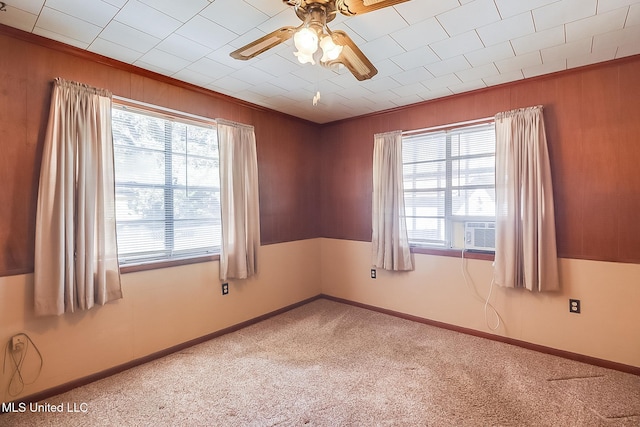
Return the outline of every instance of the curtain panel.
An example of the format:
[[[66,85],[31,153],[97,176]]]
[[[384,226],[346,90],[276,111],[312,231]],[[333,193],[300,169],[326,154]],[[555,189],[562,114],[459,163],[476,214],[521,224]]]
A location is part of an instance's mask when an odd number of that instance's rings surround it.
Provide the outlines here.
[[[231,278],[238,279],[244,279],[257,274],[257,254],[260,243],[259,197],[256,140],[253,126],[244,125],[216,118],[220,155],[220,192],[222,215],[222,247],[220,259],[220,279],[224,281]]]
[[[111,92],[57,78],[54,82],[49,118],[45,137],[37,203],[34,282],[36,315],[59,315],[63,313],[89,309],[96,304],[102,305],[122,297],[116,240],[114,166],[111,121]]]
[[[402,151],[402,137],[401,130],[374,135],[373,183],[372,206],[372,266],[388,270],[399,271],[413,270],[413,264],[407,235],[404,202]]]
[[[554,291],[560,288],[558,273],[554,208],[551,174],[542,107],[538,106],[500,113],[495,116],[496,142],[496,222],[495,283],[506,287],[525,288],[531,291]]]

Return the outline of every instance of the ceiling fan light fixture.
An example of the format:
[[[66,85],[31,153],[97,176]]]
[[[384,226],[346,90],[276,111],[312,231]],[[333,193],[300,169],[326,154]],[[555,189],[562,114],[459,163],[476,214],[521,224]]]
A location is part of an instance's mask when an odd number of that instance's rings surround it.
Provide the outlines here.
[[[334,43],[333,38],[329,35],[327,35],[322,38],[320,42],[320,46],[323,52],[323,55],[320,62],[327,62],[336,60],[340,55],[342,51],[343,47]]]
[[[295,46],[298,50],[294,54],[302,64],[309,62],[315,64],[313,57],[318,48],[318,36],[315,31],[307,27],[303,27],[294,34],[294,42]]]

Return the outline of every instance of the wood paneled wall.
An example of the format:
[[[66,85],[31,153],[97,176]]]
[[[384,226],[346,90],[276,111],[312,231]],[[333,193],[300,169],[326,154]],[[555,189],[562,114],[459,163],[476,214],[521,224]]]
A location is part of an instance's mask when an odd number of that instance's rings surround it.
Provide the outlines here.
[[[640,259],[640,120],[640,55],[629,58],[486,89],[386,112],[325,125],[322,130],[321,234],[325,237],[365,241],[371,240],[371,207],[373,134],[399,129],[411,130],[493,116],[497,112],[543,104],[554,186],[558,250],[560,257],[639,263]]]
[[[33,262],[36,202],[43,142],[48,116],[53,78],[60,77],[111,90],[115,95],[211,118],[223,118],[254,125],[257,143],[262,244],[268,244],[317,237],[319,233],[318,184],[319,166],[318,125],[252,105],[164,77],[0,25],[0,276],[33,272]]]
[[[556,203],[556,219],[559,255],[563,257],[640,263],[640,144],[640,57],[634,57],[478,91],[321,126],[268,110],[0,25],[0,206],[0,276],[32,272],[37,192],[43,140],[48,115],[52,79],[61,77],[108,89],[120,96],[212,118],[220,117],[254,125],[257,139],[262,243],[267,244],[319,237],[369,241],[371,237],[372,148],[373,134],[397,129],[410,130],[492,116],[497,112],[540,104],[544,105]]]

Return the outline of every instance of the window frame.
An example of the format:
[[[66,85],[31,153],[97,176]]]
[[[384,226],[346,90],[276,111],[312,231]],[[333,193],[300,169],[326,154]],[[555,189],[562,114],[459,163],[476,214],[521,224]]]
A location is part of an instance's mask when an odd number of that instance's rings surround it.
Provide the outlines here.
[[[215,129],[217,122],[213,119],[154,105],[114,96],[113,101],[112,109],[119,109],[132,111],[140,114],[189,125],[194,125],[202,127],[209,127]],[[150,270],[213,261],[220,259],[220,254],[221,246],[215,246],[216,251],[211,253],[194,255],[178,256],[170,258],[160,258],[135,261],[128,263],[121,263],[121,257],[119,256],[119,267],[121,273],[125,273]],[[166,182],[163,186],[165,195],[165,204],[167,191]],[[165,169],[167,162],[171,162],[171,154],[165,160]],[[114,165],[114,178],[118,187],[117,177],[115,174],[115,163]],[[163,152],[167,154],[166,140]],[[165,210],[165,216],[171,214]],[[218,152],[218,163],[219,161],[219,150]],[[220,191],[219,186],[216,191]],[[173,190],[169,188],[169,193]]]
[[[463,223],[473,221],[495,221],[495,216],[489,219],[485,216],[470,215],[458,216],[453,214],[453,190],[465,190],[471,188],[484,188],[495,189],[495,178],[493,185],[453,185],[453,161],[486,157],[486,155],[462,155],[453,156],[451,148],[451,135],[460,130],[467,128],[472,129],[481,126],[492,125],[495,121],[493,117],[486,118],[404,132],[402,133],[404,151],[404,143],[407,138],[430,134],[445,133],[445,156],[442,160],[446,166],[445,171],[446,179],[445,186],[431,189],[433,191],[439,191],[444,189],[445,197],[443,220],[445,229],[444,234],[444,240],[442,245],[425,243],[421,244],[413,240],[409,240],[411,252],[424,254],[459,257],[464,253],[464,257],[478,259],[493,260],[495,256],[495,251],[474,251],[454,246],[453,235],[454,223]],[[493,154],[494,162],[494,175],[495,173],[495,150]],[[403,158],[403,167],[407,164],[416,162],[405,163]],[[405,200],[405,219],[407,216]],[[407,194],[406,188],[403,193]]]

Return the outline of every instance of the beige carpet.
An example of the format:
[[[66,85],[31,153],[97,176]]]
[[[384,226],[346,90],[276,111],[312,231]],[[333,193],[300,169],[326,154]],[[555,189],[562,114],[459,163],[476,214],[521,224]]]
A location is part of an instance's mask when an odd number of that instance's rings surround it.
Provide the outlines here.
[[[16,413],[0,415],[0,426],[383,426],[640,426],[640,377],[575,362],[480,338],[465,335],[322,299],[257,324],[50,399],[44,403],[70,405],[86,411],[75,413]]]

